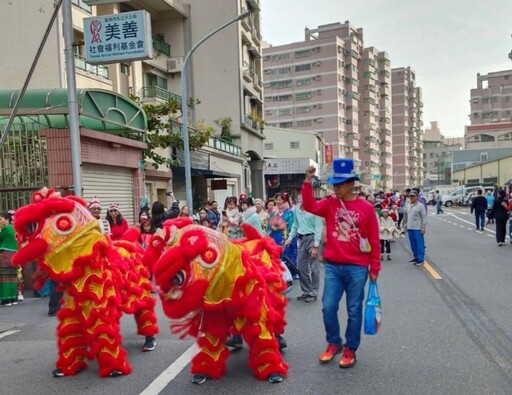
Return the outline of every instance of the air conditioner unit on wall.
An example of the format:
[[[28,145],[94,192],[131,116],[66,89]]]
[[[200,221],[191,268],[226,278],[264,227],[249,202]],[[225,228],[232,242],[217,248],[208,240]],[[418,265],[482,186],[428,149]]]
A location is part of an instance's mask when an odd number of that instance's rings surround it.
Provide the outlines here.
[[[183,57],[176,57],[174,58],[170,58],[168,61],[168,70],[166,70],[170,73],[177,73],[182,71]]]

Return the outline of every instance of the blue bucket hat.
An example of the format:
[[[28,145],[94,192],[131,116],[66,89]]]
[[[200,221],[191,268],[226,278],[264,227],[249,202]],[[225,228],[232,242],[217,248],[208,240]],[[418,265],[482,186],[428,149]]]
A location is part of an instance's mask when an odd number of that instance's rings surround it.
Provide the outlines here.
[[[355,173],[354,167],[354,163],[353,159],[349,158],[336,158],[333,162],[332,172],[331,176],[327,179],[327,183],[332,184],[338,184],[343,183],[350,180],[359,180],[359,177]]]

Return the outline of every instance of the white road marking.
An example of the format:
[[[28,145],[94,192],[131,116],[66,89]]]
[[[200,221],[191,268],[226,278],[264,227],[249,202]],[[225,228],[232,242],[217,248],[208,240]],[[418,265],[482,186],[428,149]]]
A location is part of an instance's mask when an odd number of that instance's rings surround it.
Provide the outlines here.
[[[472,225],[474,225],[474,223],[461,218],[456,215],[452,213],[449,214],[453,216],[453,217],[465,223]],[[483,232],[490,232],[494,234],[495,234],[495,231],[491,230],[493,229],[489,229],[485,228],[487,229]],[[488,235],[492,237],[494,236]]]
[[[20,331],[21,330],[10,330],[6,331],[2,333],[0,333],[0,339],[6,337],[10,335],[12,335]]]
[[[157,395],[188,365],[192,358],[199,350],[198,346],[195,343],[190,347],[176,360],[164,371],[143,391],[139,395]]]

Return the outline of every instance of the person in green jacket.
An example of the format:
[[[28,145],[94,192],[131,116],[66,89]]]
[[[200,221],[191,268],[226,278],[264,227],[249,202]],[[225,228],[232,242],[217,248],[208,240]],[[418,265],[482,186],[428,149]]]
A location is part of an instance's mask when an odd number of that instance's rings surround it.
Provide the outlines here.
[[[11,306],[17,303],[18,289],[18,268],[11,264],[12,257],[17,250],[17,243],[14,229],[11,223],[12,217],[9,212],[0,213],[0,306]]]

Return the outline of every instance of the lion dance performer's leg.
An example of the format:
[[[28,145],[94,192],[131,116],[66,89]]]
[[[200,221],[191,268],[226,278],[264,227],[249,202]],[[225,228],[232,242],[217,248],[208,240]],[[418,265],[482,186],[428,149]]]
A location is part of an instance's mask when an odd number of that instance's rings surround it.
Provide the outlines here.
[[[137,297],[134,315],[137,326],[138,334],[145,336],[153,336],[160,332],[157,323],[157,318],[155,311],[156,299],[151,295],[152,285],[149,279],[149,273],[144,267],[140,281],[137,285],[142,290],[142,294]]]
[[[156,303],[154,299],[150,295],[147,300],[145,297],[145,304],[150,307],[146,307],[137,309],[134,315],[137,326],[137,330],[139,335],[148,336],[153,336],[159,333],[157,322],[157,318],[154,309]]]
[[[99,374],[101,377],[114,376],[131,373],[131,367],[126,357],[127,351],[121,347],[122,339],[120,332],[119,322],[121,314],[116,307],[110,306],[105,309],[98,310],[98,314],[94,323],[91,327],[87,329],[88,334],[92,341],[91,354],[96,356],[99,367]]]
[[[73,300],[65,297],[63,306],[58,314],[59,322],[57,329],[58,343],[58,359],[55,366],[65,375],[73,375],[83,369],[88,368],[85,360],[87,356],[87,342],[86,337],[83,332],[83,327],[78,318],[77,310]]]
[[[191,374],[204,374],[212,378],[218,379],[222,377],[226,370],[226,360],[229,356],[229,352],[224,343],[229,333],[229,326],[225,319],[221,314],[205,313],[203,322],[204,334],[197,339],[197,343],[201,350],[192,360],[191,369]]]
[[[269,309],[266,303],[262,303],[259,313],[259,317],[248,317],[247,323],[242,332],[244,337],[248,344],[250,349],[249,354],[249,364],[257,378],[261,380],[266,379],[272,374],[275,373],[285,376],[288,371],[288,365],[283,361],[282,356],[279,350],[278,342],[275,338],[274,333],[276,333],[275,326],[269,319]]]

